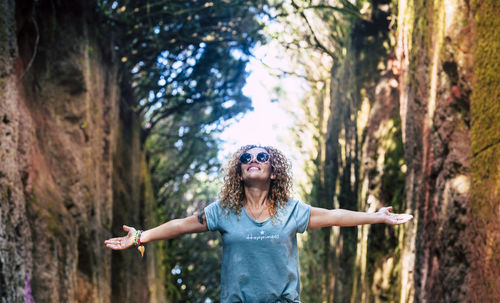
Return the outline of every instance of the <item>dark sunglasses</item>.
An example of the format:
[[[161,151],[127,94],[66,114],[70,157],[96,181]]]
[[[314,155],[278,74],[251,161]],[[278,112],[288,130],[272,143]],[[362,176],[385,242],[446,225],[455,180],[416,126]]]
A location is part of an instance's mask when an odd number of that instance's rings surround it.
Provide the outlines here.
[[[264,152],[261,152],[256,155],[256,160],[261,163],[265,163],[266,162],[270,159],[270,155],[268,153]],[[240,157],[239,159],[242,164],[247,164],[251,162],[253,158],[252,154],[248,153],[243,153]]]

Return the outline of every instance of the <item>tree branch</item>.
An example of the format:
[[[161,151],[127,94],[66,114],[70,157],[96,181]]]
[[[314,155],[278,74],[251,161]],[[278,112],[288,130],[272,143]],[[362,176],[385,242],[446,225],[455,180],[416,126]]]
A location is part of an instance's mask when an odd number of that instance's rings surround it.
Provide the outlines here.
[[[261,58],[256,58],[254,55],[254,59],[255,58],[261,62],[265,67],[272,70],[276,70],[280,72],[285,75],[290,75],[298,77],[303,79],[309,82],[316,83],[325,82],[325,80],[311,78],[305,75],[299,74],[295,72],[291,71],[287,71],[280,68],[274,67],[272,67],[265,63]]]
[[[292,1],[292,5],[297,11],[300,15],[305,21],[309,29],[312,34],[317,47],[322,50],[329,55],[332,59],[337,60],[338,56],[334,53],[329,50],[321,43],[307,17],[302,9],[294,2],[296,1]]]

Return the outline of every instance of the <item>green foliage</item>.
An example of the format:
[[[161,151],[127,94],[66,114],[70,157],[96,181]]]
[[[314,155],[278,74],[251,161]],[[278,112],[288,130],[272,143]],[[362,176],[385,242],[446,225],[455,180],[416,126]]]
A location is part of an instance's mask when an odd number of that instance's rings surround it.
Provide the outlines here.
[[[191,114],[191,109],[214,109],[220,116],[212,115],[213,121],[229,118],[235,113],[250,109],[250,100],[240,92],[245,82],[245,68],[251,47],[263,38],[259,32],[261,25],[255,16],[265,8],[263,1],[123,1],[100,1],[100,9],[104,15],[105,23],[114,36],[114,49],[122,63],[125,76],[122,80],[132,87],[134,98],[138,101],[135,107],[138,113],[144,113],[146,117],[145,134],[149,135],[151,129],[161,121],[174,115],[181,116]]]
[[[159,205],[172,209],[179,209],[179,213],[174,214],[177,216],[182,215],[186,212],[181,200],[177,202],[172,198],[178,198],[186,193],[196,182],[195,175],[200,172],[212,175],[217,172],[219,164],[217,158],[217,142],[211,135],[211,133],[193,128],[181,126],[173,129],[177,134],[168,134],[168,129],[161,128],[158,132],[154,133],[148,141],[147,145],[150,152],[150,164],[152,168],[152,178],[153,186]]]
[[[299,252],[299,258],[301,270],[301,279],[302,287],[301,300],[304,302],[324,302],[324,296],[326,289],[324,288],[325,278],[324,258],[325,254],[324,231],[323,229],[313,229],[307,231],[307,238]]]
[[[350,19],[358,20],[362,18],[359,7],[353,4],[349,1],[341,0],[333,5],[328,1],[321,1],[314,3],[310,1],[302,1],[296,0],[290,2],[278,3],[276,10],[276,15],[279,21],[288,24],[284,28],[284,33],[273,33],[272,37],[279,40],[287,49],[299,51],[302,49],[315,50],[326,54],[336,61],[344,55],[342,52],[347,34],[351,25]]]
[[[194,210],[200,210],[210,202],[215,200],[219,185],[217,181],[219,165],[217,158],[218,142],[212,135],[218,129],[199,122],[203,122],[215,113],[198,112],[175,119],[163,121],[153,130],[152,134],[146,143],[152,174],[152,182],[158,207],[156,215],[163,221],[192,215]],[[171,240],[166,243],[166,253],[163,257],[167,279],[166,284],[167,296],[174,302],[203,302],[207,297],[215,301],[219,295],[219,286],[221,253],[219,245],[209,245],[217,241],[218,235],[210,233],[193,236],[185,236],[178,239]]]
[[[380,199],[386,203],[386,205],[391,205],[395,213],[405,212],[406,208],[404,197],[405,178],[404,157],[404,150],[402,138],[401,121],[400,117],[398,113],[393,113],[395,125],[394,126],[389,134],[390,138],[384,138],[387,140],[392,140],[395,142],[386,151],[384,159],[384,165],[381,183],[380,194]]]
[[[260,32],[262,25],[257,16],[268,9],[267,2],[259,0],[252,1],[196,0],[185,1],[173,0],[138,1],[132,0],[100,0],[97,7],[107,37],[111,37],[112,50],[121,64],[119,72],[123,93],[139,119],[143,121],[142,142],[146,148],[147,160],[151,170],[151,179],[153,191],[158,207],[155,214],[160,222],[187,216],[216,199],[217,185],[216,178],[219,165],[217,160],[218,144],[214,134],[224,129],[225,121],[251,109],[250,99],[242,94],[246,76],[246,66],[251,49],[257,42],[265,40]],[[175,302],[202,302],[207,298],[218,301],[219,289],[220,248],[216,244],[218,235],[208,233],[167,241],[164,259],[167,297]]]
[[[207,298],[215,302],[219,301],[220,285],[220,272],[222,252],[219,234],[211,233],[187,235],[177,239],[171,240],[166,243],[166,254],[163,261],[166,269],[167,283],[167,297],[171,298],[172,302],[204,302]],[[190,188],[185,192],[177,191],[170,198],[175,206],[162,208],[163,216],[169,218],[188,215],[195,209],[200,210],[211,201],[215,200],[219,185],[216,175],[208,176],[202,173],[188,180]]]

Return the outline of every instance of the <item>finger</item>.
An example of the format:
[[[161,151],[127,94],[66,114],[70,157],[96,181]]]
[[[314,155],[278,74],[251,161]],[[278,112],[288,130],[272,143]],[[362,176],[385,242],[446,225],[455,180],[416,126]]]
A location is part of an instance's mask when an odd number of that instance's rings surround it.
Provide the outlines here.
[[[391,206],[385,208],[390,212],[394,211],[393,210],[393,207]]]
[[[117,238],[113,238],[115,239],[109,239],[105,241],[105,244],[117,245],[117,244],[121,243],[121,240]]]
[[[114,250],[120,250],[124,249],[119,245],[113,244],[106,244],[106,247],[109,248],[113,249]]]
[[[408,214],[399,214],[395,219],[395,223],[398,224],[403,224],[409,221],[413,218],[413,216]]]
[[[130,229],[130,227],[125,225],[122,226],[122,227],[124,231],[128,232]]]
[[[114,237],[116,238],[111,238],[104,241],[106,242],[113,242],[122,241],[120,240],[124,237]]]
[[[402,214],[401,216],[401,220],[405,223],[413,219],[413,216],[408,214]]]

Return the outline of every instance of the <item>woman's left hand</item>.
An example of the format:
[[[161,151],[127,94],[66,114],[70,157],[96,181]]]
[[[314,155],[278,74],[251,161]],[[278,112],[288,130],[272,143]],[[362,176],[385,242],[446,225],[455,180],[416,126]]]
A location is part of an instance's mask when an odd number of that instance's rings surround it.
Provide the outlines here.
[[[382,223],[383,223],[391,225],[396,225],[405,223],[409,221],[413,218],[413,216],[409,214],[395,214],[391,212],[393,208],[390,206],[388,207],[384,207],[378,210],[377,214],[381,216],[382,220],[381,224]]]

